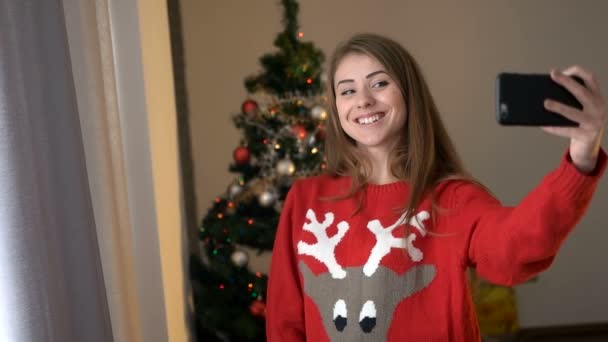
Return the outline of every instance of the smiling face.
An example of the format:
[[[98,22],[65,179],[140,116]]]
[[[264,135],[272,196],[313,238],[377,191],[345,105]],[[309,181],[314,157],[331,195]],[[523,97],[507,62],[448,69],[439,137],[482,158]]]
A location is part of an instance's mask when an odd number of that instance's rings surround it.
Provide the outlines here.
[[[385,67],[376,59],[367,55],[358,53],[349,53],[341,60],[336,69],[334,80],[334,85],[336,97],[336,107],[340,124],[345,133],[355,141],[358,147],[373,153],[388,153],[403,132],[404,126],[407,119],[407,109],[402,93],[397,83],[387,72]]]

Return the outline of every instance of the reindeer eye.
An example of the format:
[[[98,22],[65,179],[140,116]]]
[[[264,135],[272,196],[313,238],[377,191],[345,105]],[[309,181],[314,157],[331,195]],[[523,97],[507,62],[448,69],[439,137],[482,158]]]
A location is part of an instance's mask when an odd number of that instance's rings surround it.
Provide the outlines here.
[[[347,315],[346,304],[344,300],[343,299],[339,299],[336,303],[334,307],[333,314],[333,320],[337,330],[341,332],[343,331],[347,324]]]
[[[376,324],[376,309],[373,301],[368,300],[363,306],[359,318],[359,324],[362,330],[366,333],[370,333],[374,328]]]

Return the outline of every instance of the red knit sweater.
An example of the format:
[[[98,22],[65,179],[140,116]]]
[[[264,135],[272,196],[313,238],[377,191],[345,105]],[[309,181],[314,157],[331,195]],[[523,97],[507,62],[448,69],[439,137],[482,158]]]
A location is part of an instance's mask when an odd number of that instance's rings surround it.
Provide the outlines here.
[[[566,154],[558,168],[546,176],[538,186],[516,207],[505,207],[479,186],[463,181],[446,181],[434,189],[439,207],[432,224],[430,199],[425,199],[409,223],[407,236],[399,213],[392,209],[402,207],[410,187],[406,181],[382,185],[367,185],[363,194],[363,208],[352,216],[359,202],[354,198],[336,201],[321,201],[321,197],[343,194],[350,186],[350,178],[314,177],[295,182],[288,194],[281,217],[273,251],[267,299],[267,336],[269,342],[286,341],[480,341],[480,334],[465,272],[467,267],[475,267],[481,276],[497,284],[511,285],[523,282],[549,267],[563,241],[584,213],[606,165],[606,154],[602,151],[595,171],[587,175],[578,172]]]

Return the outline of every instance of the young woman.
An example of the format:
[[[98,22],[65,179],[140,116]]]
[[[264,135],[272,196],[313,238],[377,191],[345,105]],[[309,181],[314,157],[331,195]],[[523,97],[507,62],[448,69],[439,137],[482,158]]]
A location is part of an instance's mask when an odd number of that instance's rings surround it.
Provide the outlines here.
[[[601,138],[608,119],[608,108],[593,75],[579,66],[551,73],[553,80],[567,88],[584,106],[581,111],[547,99],[546,108],[580,123],[576,128],[544,127],[546,132],[570,138],[570,146],[556,169],[552,172],[515,207],[504,207],[486,189],[467,175],[446,132],[427,85],[417,64],[399,44],[387,38],[371,34],[359,34],[338,47],[329,65],[328,89],[332,112],[328,123],[326,147],[328,174],[297,181],[290,190],[284,205],[274,246],[267,299],[267,336],[270,341],[478,341],[480,336],[465,270],[471,266],[483,277],[497,284],[512,285],[523,282],[549,267],[563,241],[584,213],[606,165],[606,155],[600,147]],[[584,87],[566,75],[577,75],[585,81]]]

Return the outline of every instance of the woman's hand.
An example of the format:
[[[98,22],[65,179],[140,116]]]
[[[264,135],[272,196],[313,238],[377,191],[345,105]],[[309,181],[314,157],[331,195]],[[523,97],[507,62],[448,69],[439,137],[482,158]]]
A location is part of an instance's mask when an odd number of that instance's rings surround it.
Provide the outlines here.
[[[556,135],[570,138],[570,155],[573,163],[581,172],[590,173],[595,167],[604,130],[608,122],[608,108],[606,100],[602,94],[598,82],[593,74],[579,66],[572,66],[560,72],[555,70],[551,72],[552,79],[572,93],[584,107],[580,110],[549,99],[545,100],[544,106],[547,110],[558,113],[571,120],[579,123],[579,127],[541,127],[544,131]],[[586,86],[583,86],[569,76],[579,76],[584,82]]]

